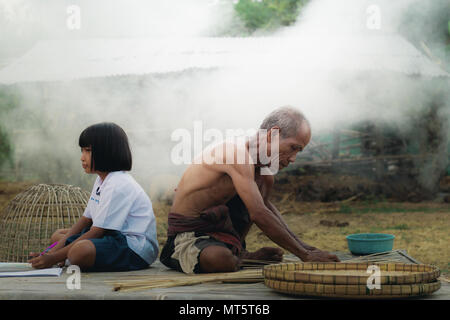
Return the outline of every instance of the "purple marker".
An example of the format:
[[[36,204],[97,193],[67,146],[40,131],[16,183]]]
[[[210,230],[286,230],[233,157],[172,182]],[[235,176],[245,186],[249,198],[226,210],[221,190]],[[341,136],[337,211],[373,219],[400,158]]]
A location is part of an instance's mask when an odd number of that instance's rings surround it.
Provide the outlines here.
[[[46,253],[51,249],[59,243],[57,242],[55,242],[52,244],[41,253],[40,252],[40,256]]]

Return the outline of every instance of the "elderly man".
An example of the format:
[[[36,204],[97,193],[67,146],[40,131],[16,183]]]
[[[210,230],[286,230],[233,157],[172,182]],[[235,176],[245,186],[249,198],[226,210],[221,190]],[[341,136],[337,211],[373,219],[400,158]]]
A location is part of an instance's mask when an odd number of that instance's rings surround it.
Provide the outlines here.
[[[289,229],[276,207],[268,200],[274,183],[274,176],[266,172],[275,173],[277,168],[282,169],[295,161],[297,153],[303,150],[310,141],[311,131],[309,123],[302,113],[292,107],[282,107],[269,114],[261,125],[259,133],[242,144],[230,142],[224,142],[212,148],[203,151],[200,160],[196,159],[186,170],[177,187],[172,207],[168,219],[168,239],[161,253],[160,262],[171,268],[187,273],[218,272],[238,271],[242,258],[281,261],[283,252],[280,248],[264,247],[253,253],[245,251],[245,238],[253,222],[275,243],[292,253],[303,261],[340,261],[335,255],[322,251],[303,242]],[[263,148],[271,160],[263,162]]]

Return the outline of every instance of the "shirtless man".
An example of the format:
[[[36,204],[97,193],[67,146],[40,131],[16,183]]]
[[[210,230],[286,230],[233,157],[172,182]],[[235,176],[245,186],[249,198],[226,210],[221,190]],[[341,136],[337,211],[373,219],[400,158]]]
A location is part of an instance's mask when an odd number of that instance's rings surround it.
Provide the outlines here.
[[[277,161],[280,170],[286,167],[295,160],[297,153],[303,150],[309,142],[311,137],[310,125],[302,113],[291,107],[282,107],[269,114],[263,122],[260,129],[265,129],[267,133],[260,133],[246,141],[245,145],[225,142],[203,152],[202,159],[209,157],[207,161],[195,161],[187,168],[178,185],[169,217],[168,240],[162,251],[160,261],[167,266],[186,273],[215,272],[229,272],[238,270],[242,258],[281,261],[283,253],[282,249],[266,247],[252,253],[245,251],[245,237],[252,223],[256,224],[273,242],[292,253],[303,261],[340,261],[335,255],[320,250],[301,241],[289,229],[279,212],[269,199],[270,193],[274,183],[274,175],[261,174],[261,168],[271,166],[272,162],[263,164],[258,156],[254,161],[249,147],[256,145],[257,149],[266,148],[269,158],[272,144],[279,135],[279,146],[278,157],[271,157],[272,161]],[[214,230],[213,226],[218,220],[229,217],[232,222],[223,220],[222,229]],[[219,214],[213,218],[206,218],[208,209]],[[242,247],[230,240],[229,234],[233,234],[232,239],[237,239],[242,243]],[[238,161],[238,154],[245,155],[246,162]],[[217,233],[207,231],[225,231]],[[196,223],[203,226],[196,228]]]

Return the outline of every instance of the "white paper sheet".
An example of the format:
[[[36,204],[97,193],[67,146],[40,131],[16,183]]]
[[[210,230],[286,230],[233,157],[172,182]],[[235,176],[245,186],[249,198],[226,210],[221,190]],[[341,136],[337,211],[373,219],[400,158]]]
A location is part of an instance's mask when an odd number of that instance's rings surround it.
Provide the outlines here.
[[[29,263],[23,263],[5,262],[0,262],[0,272],[8,272],[23,271],[27,271],[34,270]]]
[[[62,268],[48,268],[46,269],[36,269],[28,271],[22,271],[4,272],[0,272],[0,278],[3,277],[33,277],[54,276],[60,276],[62,272]]]

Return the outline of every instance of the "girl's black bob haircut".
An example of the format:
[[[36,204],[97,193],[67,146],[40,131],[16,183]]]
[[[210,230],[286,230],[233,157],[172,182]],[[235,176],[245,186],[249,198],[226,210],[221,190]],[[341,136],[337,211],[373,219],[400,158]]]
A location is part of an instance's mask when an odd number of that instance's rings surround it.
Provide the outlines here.
[[[91,170],[94,171],[106,172],[121,171],[130,171],[132,167],[132,157],[126,133],[121,127],[114,123],[105,122],[92,125],[87,128],[80,134],[79,141],[79,146],[82,148],[91,147]]]

